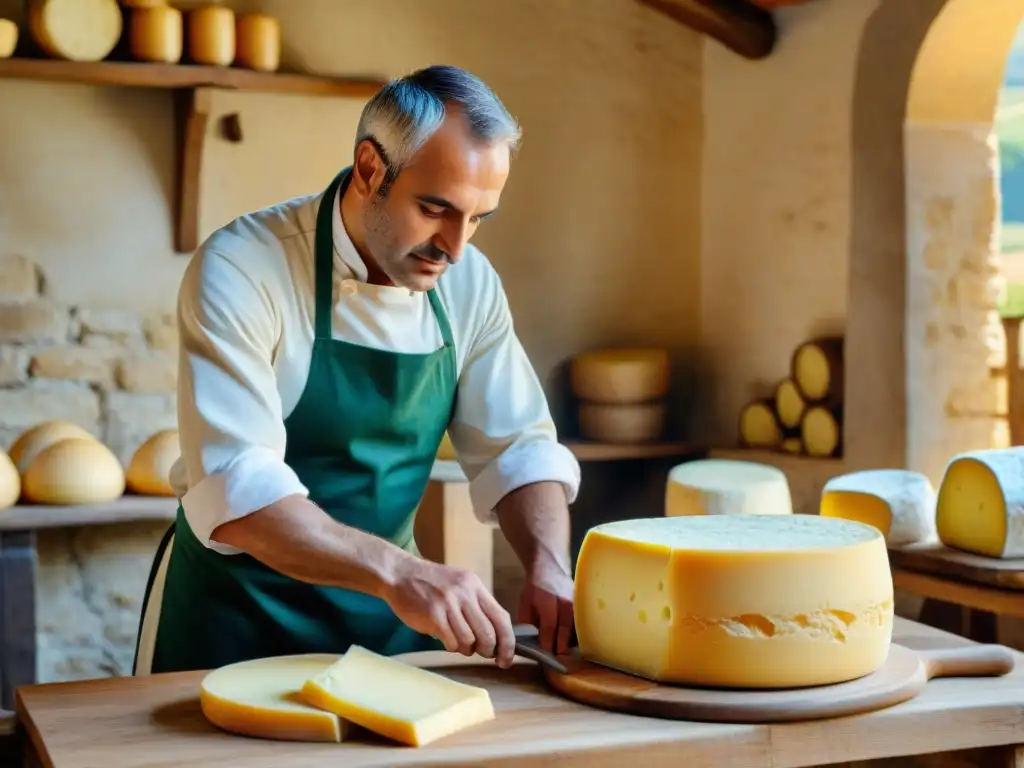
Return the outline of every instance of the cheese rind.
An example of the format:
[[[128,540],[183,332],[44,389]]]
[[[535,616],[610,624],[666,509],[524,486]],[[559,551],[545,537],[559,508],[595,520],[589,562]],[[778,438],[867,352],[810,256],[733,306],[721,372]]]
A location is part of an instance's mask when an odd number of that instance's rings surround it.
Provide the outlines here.
[[[670,365],[667,351],[662,349],[610,349],[581,353],[573,358],[571,366],[571,381],[574,394],[583,401],[609,405],[629,405],[659,399],[668,394],[670,382]]]
[[[844,682],[876,671],[885,661],[891,639],[893,616],[893,585],[884,538],[876,528],[856,522],[808,515],[708,515],[627,520],[596,526],[586,533],[576,568],[574,608],[580,652],[588,660],[658,682],[732,688],[789,688]]]
[[[938,493],[936,513],[936,526],[939,539],[945,546],[995,558],[1009,558],[1024,557],[1024,447],[1012,447],[965,452],[954,456],[947,465]]]
[[[819,511],[822,516],[854,520],[877,527],[890,546],[901,546],[925,541],[935,536],[936,494],[928,478],[921,473],[902,469],[881,469],[860,471],[837,476],[829,480],[823,488]]]
[[[665,516],[765,514],[769,515],[792,514],[793,510],[790,490],[786,475],[778,468],[753,462],[725,459],[707,459],[683,463],[671,469],[668,476],[665,503]]]
[[[433,671],[412,666],[396,659],[379,655],[359,646],[352,646],[341,659],[306,682],[300,691],[304,701],[387,738],[412,746],[421,746],[466,728],[494,719],[494,710],[487,690],[455,681]]]
[[[302,701],[299,692],[306,680],[327,668],[338,660],[338,655],[309,654],[258,659],[231,664],[212,671],[202,680],[200,695],[201,710],[209,722],[226,731],[242,735],[277,740],[317,742],[340,742],[346,738],[348,724],[333,714],[311,706]]]

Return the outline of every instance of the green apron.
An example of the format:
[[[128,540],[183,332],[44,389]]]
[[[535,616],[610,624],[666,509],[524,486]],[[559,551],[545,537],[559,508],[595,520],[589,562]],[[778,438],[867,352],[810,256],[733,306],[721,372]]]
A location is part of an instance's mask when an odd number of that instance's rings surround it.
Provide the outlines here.
[[[309,498],[338,522],[379,536],[414,554],[413,522],[454,404],[457,382],[455,354],[450,325],[434,289],[426,293],[444,341],[440,349],[424,354],[395,353],[332,339],[334,241],[332,229],[332,207],[336,191],[348,184],[348,167],[329,185],[318,209],[315,243],[315,338],[307,383],[298,404],[285,421],[287,444],[284,459],[311,493]],[[246,554],[224,555],[203,546],[195,537],[179,505],[153,652],[152,673],[212,668],[251,658],[303,653],[344,653],[352,643],[386,655],[443,648],[441,642],[407,628],[382,599],[354,591],[304,583],[275,571]]]

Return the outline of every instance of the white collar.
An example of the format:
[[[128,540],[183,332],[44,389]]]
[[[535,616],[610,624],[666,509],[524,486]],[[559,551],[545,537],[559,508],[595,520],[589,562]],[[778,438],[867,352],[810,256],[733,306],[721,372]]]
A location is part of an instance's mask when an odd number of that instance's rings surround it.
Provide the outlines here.
[[[340,212],[341,187],[339,187],[332,202],[332,224],[336,275],[349,273],[358,286],[354,286],[361,292],[368,292],[387,302],[409,301],[416,299],[416,292],[401,287],[372,285],[368,283],[368,270],[346,229]],[[338,270],[339,262],[343,269]]]

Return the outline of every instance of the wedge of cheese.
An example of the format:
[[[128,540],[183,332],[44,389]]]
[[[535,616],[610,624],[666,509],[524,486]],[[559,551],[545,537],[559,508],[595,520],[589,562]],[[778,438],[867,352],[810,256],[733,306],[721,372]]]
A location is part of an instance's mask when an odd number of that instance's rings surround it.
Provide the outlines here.
[[[785,474],[777,468],[759,463],[725,459],[707,459],[683,463],[671,469],[668,476],[665,503],[665,515],[669,517],[692,515],[791,514],[793,510],[789,485]]]
[[[852,520],[871,525],[879,530],[890,546],[901,546],[921,542],[933,537],[935,533],[936,495],[929,479],[921,473],[900,469],[862,470],[829,479],[823,488],[819,511],[821,516]]]
[[[938,491],[936,515],[937,534],[941,542],[949,547],[993,558],[1009,558],[1024,557],[1024,446],[966,452],[953,457],[947,466]]]
[[[596,526],[587,532],[579,554],[575,582],[575,620],[581,654],[588,660],[658,682],[729,688],[789,688],[845,682],[876,671],[886,660],[893,624],[893,586],[884,538],[876,528],[858,522],[807,515],[706,515],[625,520]]]
[[[293,741],[322,742],[340,742],[346,738],[349,726],[335,715],[304,703],[299,693],[305,682],[337,661],[339,656],[311,654],[258,659],[231,664],[209,672],[201,683],[200,697],[201,711],[210,723],[228,732],[259,738]]]
[[[304,701],[387,738],[412,746],[422,746],[466,728],[494,719],[495,715],[488,691],[450,679],[436,672],[412,666],[396,659],[379,655],[359,646],[352,646],[340,660],[305,683],[301,692]]]

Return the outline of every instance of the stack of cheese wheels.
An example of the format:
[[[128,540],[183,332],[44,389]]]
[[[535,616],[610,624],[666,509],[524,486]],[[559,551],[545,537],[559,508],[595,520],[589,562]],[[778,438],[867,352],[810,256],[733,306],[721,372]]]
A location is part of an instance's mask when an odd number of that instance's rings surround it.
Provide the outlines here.
[[[753,462],[725,459],[703,459],[684,463],[672,468],[668,476],[665,503],[665,516],[764,514],[777,515],[794,513],[787,476],[780,469],[767,465]]]
[[[901,469],[881,469],[860,471],[837,476],[827,481],[823,489],[819,510],[821,516],[852,520],[871,525],[881,532],[889,546],[897,547],[927,541],[936,534],[936,495],[930,480],[922,473]]]
[[[992,558],[1024,558],[1024,447],[1010,447],[965,452],[954,456],[947,466],[938,491],[936,517],[938,539],[948,547]]]
[[[121,36],[123,28],[122,11],[116,0],[28,0],[27,15],[30,36],[43,52],[50,57],[81,62],[95,62],[106,58],[115,48]]]
[[[133,494],[171,497],[175,495],[169,479],[171,468],[180,456],[179,435],[177,429],[166,429],[157,432],[144,442],[136,451],[130,460],[126,476],[127,489]]]
[[[10,449],[10,456],[21,477],[22,500],[31,503],[66,506],[107,502],[119,498],[125,490],[125,476],[122,466],[113,452],[80,426],[64,420],[53,420],[38,425],[28,430],[17,439]]]
[[[575,579],[575,621],[581,655],[591,661],[661,683],[732,688],[790,688],[841,683],[872,673],[883,665],[890,645],[894,614],[893,585],[884,538],[875,527],[856,522],[813,515],[699,515],[627,520],[595,526],[587,532],[579,554]]]
[[[609,443],[635,444],[655,441],[663,435],[666,412],[665,398],[669,390],[670,372],[668,352],[661,349],[611,349],[580,354],[572,360],[571,377],[573,393],[579,400],[579,426],[581,436],[586,439]]]

